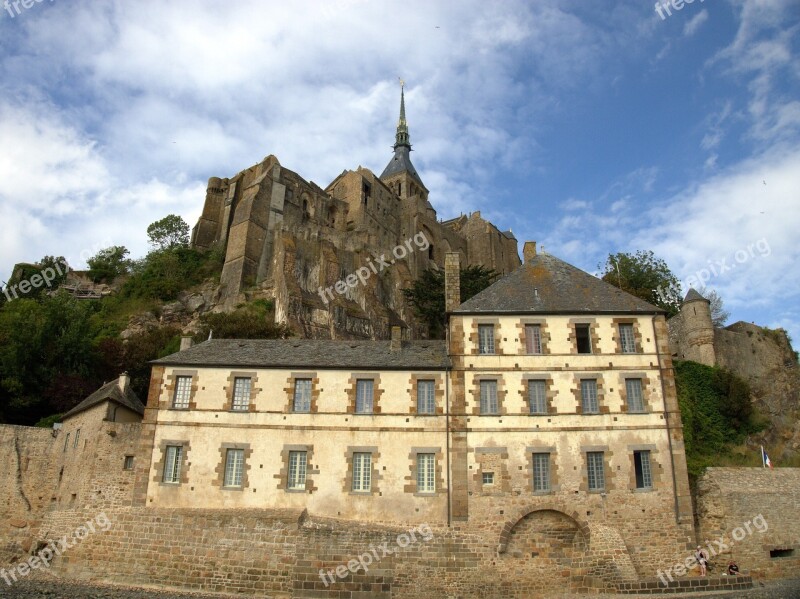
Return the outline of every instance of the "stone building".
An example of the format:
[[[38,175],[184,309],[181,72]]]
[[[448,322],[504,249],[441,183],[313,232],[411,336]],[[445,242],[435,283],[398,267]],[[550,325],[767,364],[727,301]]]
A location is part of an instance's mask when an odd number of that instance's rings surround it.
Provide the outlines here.
[[[389,341],[285,340],[210,340],[154,362],[133,504],[154,509],[203,507],[215,509],[304,509],[317,516],[384,525],[416,523],[455,527],[479,536],[494,555],[499,550],[496,569],[531,583],[554,568],[574,569],[605,580],[629,580],[655,571],[667,556],[679,556],[693,540],[692,508],[664,312],[552,256],[540,254],[528,242],[523,265],[462,305],[458,296],[459,253],[448,253],[445,268],[449,322],[448,341],[403,341],[396,326]]]
[[[502,231],[476,213],[441,223],[428,197],[428,191],[410,159],[411,145],[405,113],[404,94],[401,90],[400,115],[392,157],[380,177],[363,167],[344,171],[324,189],[282,166],[274,155],[230,178],[210,178],[202,214],[192,233],[192,246],[203,250],[220,244],[226,250],[221,282],[222,294],[228,305],[237,305],[246,289],[257,289],[275,299],[276,321],[290,325],[305,338],[388,339],[391,327],[398,324],[419,338],[420,331],[401,291],[428,268],[442,268],[446,252],[459,252],[463,264],[483,265],[505,275],[520,264],[516,240],[511,231]],[[392,267],[371,273],[370,279],[346,288],[346,292],[325,295],[324,291],[378,260],[383,255]],[[414,239],[426,239],[426,244],[409,244]]]

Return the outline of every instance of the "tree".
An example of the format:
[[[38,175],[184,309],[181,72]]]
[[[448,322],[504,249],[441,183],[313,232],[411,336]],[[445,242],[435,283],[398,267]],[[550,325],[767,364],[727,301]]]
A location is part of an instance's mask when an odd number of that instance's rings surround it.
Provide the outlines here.
[[[102,282],[110,282],[118,277],[129,273],[131,266],[131,260],[126,257],[129,255],[129,250],[123,246],[112,246],[101,250],[94,256],[88,259],[87,263],[89,267],[92,280],[97,283]]]
[[[148,239],[151,246],[156,250],[169,250],[180,247],[187,247],[189,243],[189,235],[190,229],[188,224],[179,216],[171,214],[155,222],[148,226],[147,231]]]
[[[430,269],[423,272],[421,277],[415,281],[410,288],[403,290],[405,296],[416,312],[427,325],[430,338],[439,339],[444,338],[444,333],[446,321],[445,308],[445,289],[444,271]],[[500,275],[496,271],[480,266],[470,266],[460,271],[460,296],[462,303],[489,286]]]
[[[710,307],[713,326],[716,328],[720,328],[724,327],[730,316],[730,312],[725,310],[723,300],[717,291],[713,289],[708,289],[700,292],[710,303]]]
[[[639,250],[635,254],[627,253],[610,254],[604,265],[600,266],[602,272],[601,279],[639,298],[665,310],[669,316],[674,316],[678,311],[681,299],[680,282],[669,268],[664,260],[655,256],[653,252]]]
[[[235,311],[228,313],[207,313],[200,317],[201,327],[195,339],[201,342],[206,340],[212,332],[215,339],[285,339],[292,336],[292,330],[283,324],[274,324],[274,313],[273,304],[266,300],[257,300],[240,306]]]

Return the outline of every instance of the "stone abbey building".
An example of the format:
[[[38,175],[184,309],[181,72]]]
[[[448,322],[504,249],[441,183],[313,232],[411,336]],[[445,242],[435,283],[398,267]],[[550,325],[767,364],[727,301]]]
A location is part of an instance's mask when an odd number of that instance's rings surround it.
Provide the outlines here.
[[[401,104],[393,155],[380,177],[363,167],[344,171],[324,189],[282,166],[274,155],[228,179],[210,178],[203,212],[192,234],[192,247],[207,249],[217,244],[225,247],[225,260],[221,280],[223,296],[231,306],[240,302],[244,289],[258,287],[274,299],[277,321],[288,324],[307,338],[388,339],[393,324],[405,328],[409,337],[418,337],[420,332],[401,291],[427,268],[442,268],[446,252],[459,252],[462,264],[481,265],[506,275],[519,265],[518,243],[511,231],[501,231],[477,212],[442,222],[428,199],[428,190],[410,160],[411,144],[405,113],[404,95],[401,91]],[[407,245],[409,253],[367,281],[326,299],[319,293],[384,255],[391,259],[394,248]],[[428,242],[421,247],[406,244],[419,233]]]

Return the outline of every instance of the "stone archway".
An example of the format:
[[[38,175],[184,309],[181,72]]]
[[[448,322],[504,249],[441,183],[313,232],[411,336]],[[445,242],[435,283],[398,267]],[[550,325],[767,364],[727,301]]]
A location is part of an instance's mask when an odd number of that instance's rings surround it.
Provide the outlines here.
[[[540,563],[545,562],[549,567],[558,566],[571,568],[574,559],[582,559],[588,551],[588,537],[578,522],[560,511],[552,510],[535,510],[520,519],[513,527],[508,537],[505,554],[510,557]]]
[[[535,507],[524,508],[518,511],[507,520],[500,534],[498,549],[499,554],[506,553],[513,533],[515,529],[519,525],[530,516],[538,512],[554,512],[562,516],[573,523],[576,529],[580,531],[585,542],[585,547],[589,547],[590,535],[590,529],[589,525],[586,521],[579,519],[577,512],[567,510],[559,504],[549,504]],[[531,524],[527,523],[523,525],[527,527]]]

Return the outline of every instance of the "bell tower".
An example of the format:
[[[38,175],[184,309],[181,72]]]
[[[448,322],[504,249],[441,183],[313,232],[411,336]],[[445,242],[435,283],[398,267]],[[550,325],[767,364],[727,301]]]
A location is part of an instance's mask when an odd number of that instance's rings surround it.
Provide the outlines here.
[[[401,91],[400,114],[396,132],[396,137],[394,147],[394,155],[379,178],[400,197],[404,199],[416,196],[427,201],[428,191],[422,182],[410,159],[410,153],[412,149],[405,110],[404,91],[404,83],[401,79]]]

